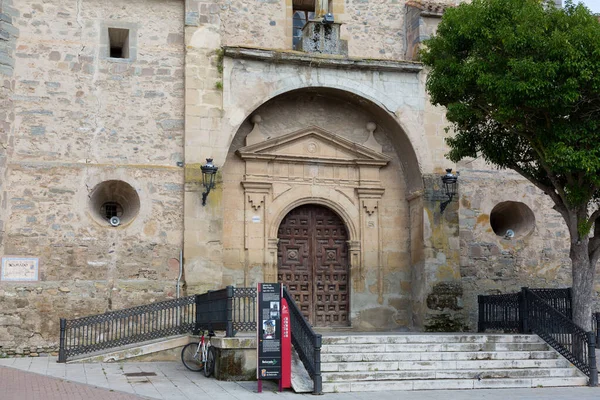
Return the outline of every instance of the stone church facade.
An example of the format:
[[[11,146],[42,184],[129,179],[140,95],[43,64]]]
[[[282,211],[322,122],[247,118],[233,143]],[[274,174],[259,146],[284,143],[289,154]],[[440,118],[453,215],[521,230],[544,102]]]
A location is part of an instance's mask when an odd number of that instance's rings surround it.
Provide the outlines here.
[[[259,282],[284,282],[295,294],[313,325],[322,328],[368,331],[407,330],[475,330],[477,295],[514,291],[522,286],[545,287],[570,285],[567,232],[547,197],[513,172],[492,170],[477,159],[453,165],[446,159],[444,110],[430,105],[425,90],[426,72],[418,60],[418,45],[432,34],[449,2],[268,0],[264,1],[134,0],[74,1],[3,0],[0,15],[0,254],[7,263],[12,259],[35,260],[37,275],[31,279],[11,270],[0,279],[0,353],[51,352],[57,342],[59,317],[72,318],[176,297],[180,254],[183,260],[182,296],[231,285],[252,286]],[[447,167],[460,171],[458,195],[441,214],[439,204],[447,199],[439,180]],[[215,186],[202,206],[201,166],[210,157],[219,168]],[[326,11],[333,13],[334,24],[321,23]],[[108,222],[113,215],[120,219],[117,227]],[[317,20],[300,29],[307,18]]]

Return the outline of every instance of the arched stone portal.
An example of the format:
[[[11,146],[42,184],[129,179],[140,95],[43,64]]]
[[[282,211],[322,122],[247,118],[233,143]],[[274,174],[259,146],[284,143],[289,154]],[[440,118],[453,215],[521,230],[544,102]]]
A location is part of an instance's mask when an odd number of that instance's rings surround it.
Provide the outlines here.
[[[216,219],[208,231],[222,232],[221,240],[213,241],[215,259],[223,252],[222,268],[205,267],[208,273],[221,274],[223,284],[252,286],[259,282],[277,282],[282,275],[278,269],[278,251],[281,260],[280,229],[289,213],[299,207],[323,207],[338,216],[346,233],[347,302],[345,315],[339,315],[340,307],[321,317],[314,309],[309,316],[316,325],[349,326],[357,330],[388,330],[412,326],[413,268],[419,261],[422,210],[420,197],[413,195],[411,182],[414,168],[407,174],[405,163],[414,150],[396,140],[400,135],[397,126],[352,96],[346,98],[337,92],[308,90],[291,93],[269,101],[248,117],[235,136],[221,170],[223,183],[212,196],[215,205],[222,204],[222,222]],[[319,307],[313,303],[307,307]]]
[[[285,284],[306,318],[315,327],[337,327],[349,325],[349,291],[350,287],[349,271],[348,234],[344,223],[338,215],[326,207],[313,204],[307,204],[294,209],[285,216],[278,229],[277,276],[278,281]]]

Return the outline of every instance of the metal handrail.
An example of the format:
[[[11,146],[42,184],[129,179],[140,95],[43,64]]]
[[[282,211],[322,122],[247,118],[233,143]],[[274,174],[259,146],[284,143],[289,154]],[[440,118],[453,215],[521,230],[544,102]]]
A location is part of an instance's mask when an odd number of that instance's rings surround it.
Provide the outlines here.
[[[600,312],[596,312],[592,314],[592,331],[594,331],[596,335],[596,342],[597,348],[600,344]]]
[[[174,299],[75,319],[60,319],[60,341],[58,362],[63,363],[72,357],[175,335],[190,333],[198,333],[200,329],[224,330],[227,337],[234,337],[237,331],[256,331],[256,288],[236,288],[229,286],[224,289],[207,292],[203,294]]]
[[[284,286],[284,297],[288,304],[290,311],[290,322],[292,334],[292,343],[300,359],[313,380],[313,394],[322,394],[321,358],[322,335],[318,334],[313,330],[311,325],[307,322],[294,300]]]
[[[58,362],[66,362],[69,357],[105,350],[121,346],[189,332],[193,329],[195,321],[195,295],[182,298],[169,300],[122,310],[112,311],[103,314],[88,316],[70,320],[60,318],[60,342]]]
[[[589,386],[598,386],[598,372],[596,364],[595,346],[596,340],[593,332],[587,332],[577,325],[568,317],[548,304],[546,300],[528,288],[522,288],[524,301],[523,324],[525,333],[530,330],[539,336],[580,370],[589,377]]]
[[[478,306],[479,310],[478,317],[478,332],[483,332],[488,329],[496,330],[500,330],[504,332],[518,332],[520,329],[520,311],[519,302],[520,293],[509,293],[511,294],[489,295],[478,295]]]
[[[489,329],[507,332],[522,332],[523,328],[521,325],[523,320],[521,315],[523,299],[521,298],[523,292],[493,295],[478,295],[478,331],[483,332]],[[532,288],[534,289],[528,289],[537,295],[547,304],[571,319],[572,319],[572,288],[554,289]]]

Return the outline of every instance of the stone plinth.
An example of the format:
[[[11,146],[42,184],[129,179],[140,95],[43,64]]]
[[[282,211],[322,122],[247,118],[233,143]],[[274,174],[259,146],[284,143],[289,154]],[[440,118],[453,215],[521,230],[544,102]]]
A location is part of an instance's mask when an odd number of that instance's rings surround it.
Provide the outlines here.
[[[215,371],[215,377],[219,380],[235,381],[244,380],[256,380],[257,352],[256,336],[242,336],[230,338],[217,337],[213,338],[211,343],[216,348],[217,352]]]
[[[303,35],[300,43],[299,50],[311,53],[318,53],[348,56],[348,45],[347,41],[340,38],[340,31],[341,23],[336,23],[326,24],[319,21],[309,21],[303,28],[302,33]]]

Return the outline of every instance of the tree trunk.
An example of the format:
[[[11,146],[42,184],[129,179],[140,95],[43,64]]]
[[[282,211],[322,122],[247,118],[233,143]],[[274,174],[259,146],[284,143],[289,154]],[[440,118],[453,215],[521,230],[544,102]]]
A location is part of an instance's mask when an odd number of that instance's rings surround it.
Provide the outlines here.
[[[579,243],[571,243],[570,256],[572,263],[572,291],[573,297],[572,301],[573,315],[573,321],[586,331],[591,331],[592,327],[591,319],[595,269],[595,266],[591,265],[588,253],[588,241],[586,240]]]

